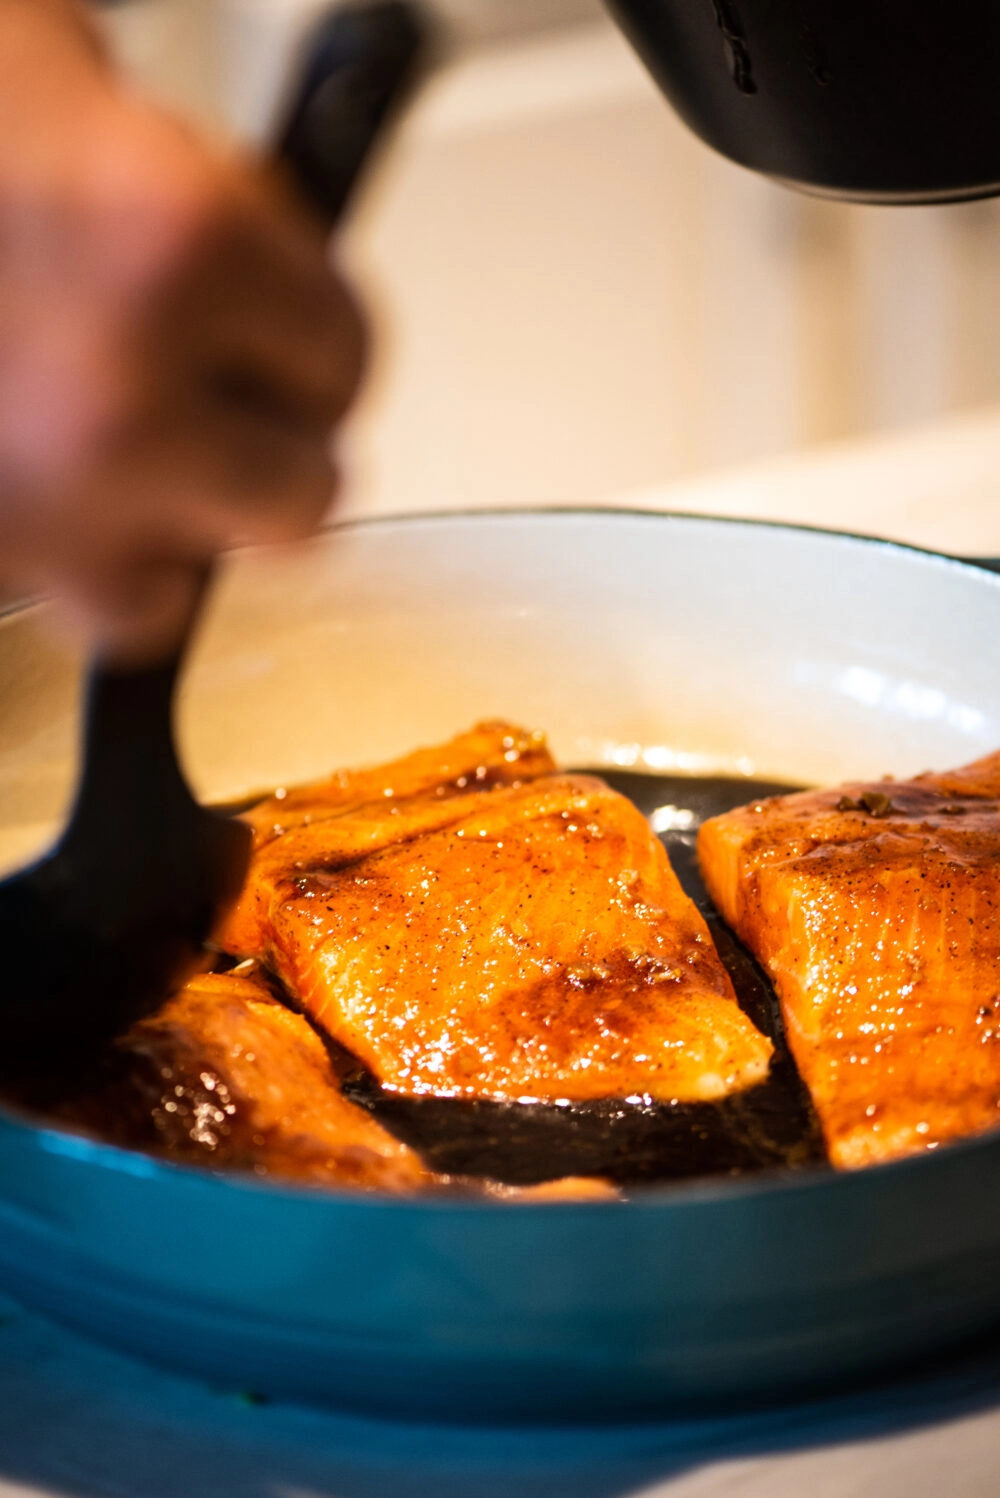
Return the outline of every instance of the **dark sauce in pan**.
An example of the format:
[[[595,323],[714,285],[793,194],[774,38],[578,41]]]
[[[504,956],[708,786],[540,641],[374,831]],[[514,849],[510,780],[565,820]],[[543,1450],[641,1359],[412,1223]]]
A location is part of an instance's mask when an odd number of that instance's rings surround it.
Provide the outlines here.
[[[717,914],[700,876],[694,844],[701,821],[756,799],[786,792],[797,787],[747,779],[689,777],[602,770],[598,774],[645,813],[665,844],[680,882],[705,916],[742,1008],[775,1045],[767,1081],[715,1103],[660,1103],[610,1099],[563,1106],[424,1097],[408,1098],[385,1090],[357,1060],[322,1034],[345,1095],[371,1112],[384,1128],[418,1152],[431,1170],[453,1179],[456,1189],[481,1178],[521,1187],[568,1175],[606,1177],[627,1191],[683,1179],[777,1169],[794,1170],[826,1164],[820,1128],[785,1042],[776,996],[765,974]],[[35,1075],[4,1086],[4,1099],[31,1111],[71,1122],[115,1143],[219,1168],[192,1128],[199,1110],[219,1102],[200,1085],[198,1065],[188,1066],[184,1087],[170,1087],[168,1120],[163,1111],[163,1077],[150,1058],[111,1051],[85,1073]],[[224,1125],[226,1164],[252,1168],[255,1146],[239,1116]],[[287,993],[283,999],[292,1009],[299,1007]]]
[[[633,1103],[615,1099],[561,1106],[454,1099],[408,1098],[383,1090],[371,1074],[356,1064],[344,1076],[343,1089],[352,1100],[368,1109],[385,1128],[419,1152],[434,1171],[465,1177],[486,1177],[524,1186],[565,1175],[601,1175],[626,1188],[715,1174],[814,1167],[826,1162],[819,1125],[784,1039],[776,995],[760,967],[720,918],[704,887],[694,850],[700,822],[758,798],[784,793],[799,787],[747,779],[689,777],[600,770],[601,777],[653,820],[683,887],[705,916],[742,1008],[776,1046],[767,1081],[716,1103]]]

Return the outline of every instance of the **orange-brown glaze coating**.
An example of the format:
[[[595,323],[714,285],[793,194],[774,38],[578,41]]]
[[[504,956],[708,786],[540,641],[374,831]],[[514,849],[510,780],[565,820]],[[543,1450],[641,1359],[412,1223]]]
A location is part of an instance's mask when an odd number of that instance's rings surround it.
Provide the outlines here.
[[[412,796],[331,808],[331,814],[272,837],[256,854],[242,903],[219,935],[227,949],[265,961],[331,1036],[363,1060],[384,1085],[406,1094],[552,1100],[642,1095],[687,1100],[717,1098],[764,1078],[772,1047],[741,1011],[701,916],[681,889],[659,842],[631,804],[592,776],[550,774],[536,738],[503,724],[481,729],[480,760],[460,787],[449,777],[442,796],[424,775]],[[453,744],[424,755],[450,768],[457,757]],[[530,748],[527,766],[509,755],[520,742]]]
[[[324,1045],[305,1018],[276,1001],[261,976],[225,973],[199,975],[119,1041],[110,1081],[57,1109],[59,1120],[91,1128],[122,1143],[139,1145],[174,1158],[278,1178],[344,1188],[400,1193],[430,1189],[438,1180],[410,1149],[392,1137],[366,1112],[342,1096]]]
[[[270,796],[243,815],[254,831],[254,860],[240,900],[215,934],[219,947],[234,953],[256,955],[268,947],[273,886],[290,873],[344,863],[451,823],[482,804],[483,794],[510,785],[515,786],[555,770],[542,734],[527,732],[501,721],[485,722],[438,748],[419,750],[396,761],[372,769],[340,771],[322,781]]]
[[[849,784],[834,790],[805,792],[758,802],[705,823],[699,835],[699,855],[706,883],[722,914],[766,966],[779,994],[790,1045],[822,1123],[832,1161],[844,1169],[927,1149],[1000,1123],[1000,752],[959,770],[898,781]]]
[[[373,768],[338,771],[320,781],[274,793],[252,807],[243,817],[253,827],[255,849],[295,828],[332,816],[377,808],[390,816],[395,805],[428,795],[437,802],[496,785],[519,782],[553,771],[555,766],[541,733],[530,733],[501,721],[484,721],[440,747],[417,750],[397,760]]]

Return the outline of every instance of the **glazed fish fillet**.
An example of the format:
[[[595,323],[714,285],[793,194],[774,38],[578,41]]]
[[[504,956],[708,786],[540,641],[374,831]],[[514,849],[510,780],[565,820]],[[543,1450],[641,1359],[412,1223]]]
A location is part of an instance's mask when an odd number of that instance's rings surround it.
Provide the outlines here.
[[[442,746],[373,771],[345,775],[264,803],[251,813],[258,843],[244,895],[217,937],[226,950],[263,961],[329,1035],[359,1058],[385,1086],[404,1094],[546,1100],[644,1096],[664,1100],[713,1099],[763,1079],[773,1048],[741,1011],[703,919],[679,886],[662,847],[634,806],[592,776],[557,774],[538,736],[495,722]]]
[[[883,781],[766,799],[704,823],[697,846],[706,883],[723,916],[768,969],[779,995],[791,1049],[817,1109],[833,1164],[846,1169],[926,1149],[1000,1123],[1000,753],[961,769],[902,782]]]
[[[101,1087],[65,1101],[56,1116],[124,1144],[147,1148],[174,1158],[294,1181],[399,1194],[428,1189],[440,1180],[423,1167],[418,1156],[342,1095],[325,1046],[305,1018],[276,1001],[260,974],[208,973],[193,978],[154,1014],[138,1023],[117,1043],[115,1056]]]
[[[306,1018],[276,1000],[264,975],[251,962],[239,971],[196,975],[156,1013],[135,1025],[118,1043],[98,1082],[63,1100],[54,1113],[60,1122],[175,1160],[247,1171],[272,1179],[384,1194],[447,1193],[524,1201],[614,1199],[620,1194],[610,1182],[596,1177],[561,1177],[531,1187],[509,1186],[490,1179],[453,1178],[428,1170],[417,1154],[341,1093],[340,1079],[325,1046]]]

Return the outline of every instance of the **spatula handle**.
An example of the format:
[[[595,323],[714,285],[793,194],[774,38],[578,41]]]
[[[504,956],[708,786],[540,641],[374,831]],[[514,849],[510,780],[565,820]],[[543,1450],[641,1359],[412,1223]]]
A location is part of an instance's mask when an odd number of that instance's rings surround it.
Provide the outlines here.
[[[405,0],[377,0],[371,4],[337,8],[319,22],[307,44],[301,75],[279,135],[276,154],[314,210],[330,225],[341,216],[372,150],[413,85],[427,32],[419,12]],[[183,641],[168,660],[130,671],[100,661],[90,671],[84,713],[82,771],[74,813],[60,843],[62,856],[85,860],[106,832],[100,823],[101,808],[114,804],[129,807],[131,818],[166,857],[175,807],[179,816],[190,795],[176,755],[172,729],[172,702],[184,654],[211,580],[213,568],[205,567]],[[234,842],[232,884],[235,892],[245,869],[246,854]],[[143,797],[156,759],[158,763],[158,805],[146,805]],[[137,870],[133,894],[140,907],[143,899],[141,870]]]
[[[340,219],[376,142],[384,135],[416,81],[428,42],[428,27],[421,13],[407,0],[374,0],[368,4],[336,8],[319,22],[309,37],[298,86],[278,136],[277,156],[294,179],[303,198],[331,225]]]

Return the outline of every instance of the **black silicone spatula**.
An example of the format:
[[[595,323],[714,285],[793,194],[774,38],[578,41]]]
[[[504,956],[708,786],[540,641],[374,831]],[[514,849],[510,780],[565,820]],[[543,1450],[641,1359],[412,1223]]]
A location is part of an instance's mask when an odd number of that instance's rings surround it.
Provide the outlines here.
[[[172,699],[184,648],[158,668],[122,672],[98,665],[90,675],[84,720],[82,773],[71,818],[54,851],[26,870],[0,883],[0,1076],[17,1077],[36,1066],[51,1070],[78,1063],[157,1004],[191,970],[219,912],[239,891],[249,857],[249,831],[243,824],[201,808],[189,793],[173,744]],[[306,51],[301,81],[280,136],[277,153],[309,202],[331,223],[340,216],[369,152],[414,79],[425,33],[420,17],[404,0],[377,0],[369,5],[336,8],[317,28]]]

